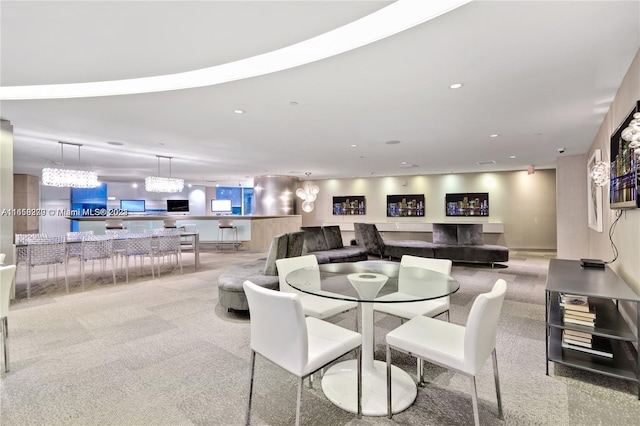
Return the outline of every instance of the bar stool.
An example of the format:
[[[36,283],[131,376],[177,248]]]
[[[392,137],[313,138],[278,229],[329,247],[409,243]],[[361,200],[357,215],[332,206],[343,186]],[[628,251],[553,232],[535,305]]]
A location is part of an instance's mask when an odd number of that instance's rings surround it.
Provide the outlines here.
[[[218,237],[219,247],[221,251],[224,244],[224,230],[229,229],[233,231],[233,235],[232,246],[235,251],[238,245],[237,227],[233,223],[233,219],[223,218],[219,218],[218,221]]]

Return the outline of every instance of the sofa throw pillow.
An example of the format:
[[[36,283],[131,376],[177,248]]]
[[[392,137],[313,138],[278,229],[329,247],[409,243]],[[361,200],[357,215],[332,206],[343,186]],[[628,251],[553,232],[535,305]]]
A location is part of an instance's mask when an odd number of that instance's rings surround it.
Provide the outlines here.
[[[323,229],[324,234],[328,249],[344,248],[341,231],[339,226],[324,226]]]
[[[457,230],[457,226],[454,224],[433,224],[433,243],[437,244],[441,244],[454,245],[458,244]]]
[[[308,253],[316,251],[323,251],[328,249],[326,241],[322,227],[318,226],[312,227],[302,227],[301,229],[305,232],[304,237],[304,248],[303,252]]]
[[[275,261],[282,258],[285,258],[287,254],[288,238],[288,234],[281,234],[274,237],[271,244],[265,265],[264,270],[264,275],[269,275],[274,276],[278,275]]]
[[[463,245],[484,245],[483,232],[483,228],[482,224],[457,224],[457,234],[458,244]]]

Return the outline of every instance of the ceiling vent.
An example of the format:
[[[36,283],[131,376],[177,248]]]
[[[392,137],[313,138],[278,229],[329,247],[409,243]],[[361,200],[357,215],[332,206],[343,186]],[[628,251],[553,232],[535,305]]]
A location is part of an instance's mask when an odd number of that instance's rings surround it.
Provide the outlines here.
[[[478,161],[474,163],[477,165],[485,165],[496,164],[496,161],[494,160],[487,160],[483,161]]]
[[[413,164],[412,164],[403,164],[398,167],[400,168],[416,168],[420,166]]]

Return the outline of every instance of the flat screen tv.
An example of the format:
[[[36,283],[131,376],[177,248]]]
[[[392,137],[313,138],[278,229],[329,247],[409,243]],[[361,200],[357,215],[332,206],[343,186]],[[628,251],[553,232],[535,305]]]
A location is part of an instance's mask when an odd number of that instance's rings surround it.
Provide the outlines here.
[[[412,194],[410,195],[387,195],[387,217],[425,217],[425,199],[424,194]]]
[[[218,213],[228,213],[232,212],[232,203],[230,199],[212,199],[211,202],[211,212]]]
[[[188,213],[189,211],[189,200],[167,200],[167,212],[184,213]]]
[[[145,212],[145,200],[120,200],[120,209],[125,210],[129,213]]]
[[[452,193],[450,194],[446,194],[445,199],[446,216],[489,216],[489,193]]]
[[[633,118],[633,114],[640,111],[640,100],[634,107],[625,119],[611,136],[610,141],[610,156],[611,160],[610,165],[610,208],[615,209],[634,208],[640,206],[638,194],[639,162],[633,148],[629,148],[629,142],[625,141],[621,136],[622,131],[627,127]]]

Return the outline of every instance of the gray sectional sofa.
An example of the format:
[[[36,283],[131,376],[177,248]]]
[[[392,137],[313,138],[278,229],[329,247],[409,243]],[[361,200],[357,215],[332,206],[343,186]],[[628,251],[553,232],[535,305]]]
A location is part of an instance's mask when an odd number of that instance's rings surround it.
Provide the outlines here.
[[[219,301],[220,305],[228,310],[248,310],[248,304],[243,287],[244,280],[249,280],[263,287],[276,290],[279,288],[279,279],[275,261],[280,258],[301,256],[303,246],[304,232],[299,231],[292,233],[277,235],[273,239],[266,259],[260,259],[234,266],[222,272],[218,279]]]
[[[493,267],[495,263],[509,261],[509,251],[507,247],[496,245],[485,245],[482,224],[433,224],[433,243],[418,240],[400,241],[384,240],[374,224],[354,223],[355,233],[357,243],[366,247],[369,254],[391,259],[400,258],[405,254],[417,256],[444,259],[451,259],[452,261],[490,263]]]
[[[358,246],[344,246],[341,231],[339,226],[314,226],[312,227],[303,227],[301,228],[304,233],[304,241],[302,253],[315,255],[319,264],[347,262],[354,262],[368,259],[368,250],[364,245]]]

